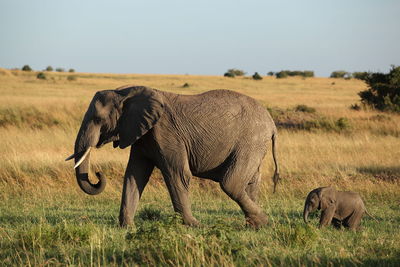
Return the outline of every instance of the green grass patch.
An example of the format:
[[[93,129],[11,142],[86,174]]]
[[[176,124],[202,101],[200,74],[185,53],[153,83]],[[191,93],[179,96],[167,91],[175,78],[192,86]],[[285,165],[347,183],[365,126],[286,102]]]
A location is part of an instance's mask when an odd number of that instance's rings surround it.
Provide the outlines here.
[[[124,230],[117,226],[119,199],[115,196],[92,197],[81,194],[62,195],[52,198],[47,197],[31,199],[22,195],[18,198],[3,199],[0,209],[0,266],[23,265],[104,265],[213,266],[303,265],[312,266],[341,265],[394,266],[399,264],[400,246],[397,241],[400,237],[397,227],[400,220],[398,207],[382,204],[377,200],[368,200],[370,211],[378,218],[378,222],[364,217],[362,231],[354,232],[332,228],[318,229],[316,216],[311,218],[309,225],[303,224],[301,216],[303,199],[292,198],[288,201],[281,197],[275,196],[261,203],[268,214],[270,221],[268,226],[257,231],[245,227],[243,215],[230,199],[215,199],[212,194],[205,191],[201,193],[208,200],[194,201],[193,210],[202,224],[198,227],[187,227],[182,224],[182,218],[174,213],[167,195],[157,193],[157,189],[153,188],[157,195],[145,194],[135,220],[135,225]]]

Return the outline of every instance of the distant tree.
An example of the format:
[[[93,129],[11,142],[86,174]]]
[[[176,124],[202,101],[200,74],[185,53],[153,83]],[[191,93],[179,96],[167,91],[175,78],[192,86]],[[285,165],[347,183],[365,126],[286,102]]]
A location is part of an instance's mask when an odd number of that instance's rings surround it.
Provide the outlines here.
[[[25,65],[22,67],[22,71],[32,71],[31,67],[29,65]]]
[[[234,69],[228,69],[228,71],[223,75],[226,77],[244,76],[245,74],[246,73],[242,70],[236,69],[232,68]]]
[[[330,78],[346,78],[349,74],[348,72],[341,70],[337,70],[339,71],[333,71],[330,76]]]
[[[70,74],[71,73],[74,73],[75,71],[75,70],[71,68],[72,69],[69,69]]]
[[[365,80],[368,75],[368,72],[353,72],[352,77],[353,75],[353,78],[361,80]]]
[[[59,72],[64,72],[65,71],[64,68],[56,68],[56,71]]]
[[[400,66],[393,66],[388,74],[379,73],[369,73],[363,80],[367,83],[368,89],[364,91],[358,92],[362,102],[378,110],[385,111],[400,112]]]
[[[244,76],[246,74],[243,70],[237,69],[229,69],[228,72],[230,72],[234,74],[236,76]]]
[[[224,77],[234,78],[236,76],[234,74],[230,72],[226,72],[225,74],[224,72]]]
[[[275,73],[276,77],[279,78],[285,78],[289,76],[294,76],[307,77],[314,77],[314,72],[309,70],[305,71],[293,70],[295,71],[286,70],[282,70],[279,72]]]
[[[302,76],[305,77],[314,77],[314,71],[304,71]]]
[[[46,69],[46,71],[50,72],[54,70],[53,69],[51,66],[48,66]]]
[[[258,72],[255,72],[252,77],[254,80],[262,80],[263,79],[262,76],[259,75]]]
[[[274,76],[275,73],[271,71],[266,74],[269,76]]]
[[[275,75],[277,76],[275,77],[279,79],[282,78],[287,78],[288,76],[288,75],[287,71],[279,71],[281,72],[277,72]]]
[[[345,76],[344,77],[345,80],[349,80],[352,79],[352,73],[347,72]]]

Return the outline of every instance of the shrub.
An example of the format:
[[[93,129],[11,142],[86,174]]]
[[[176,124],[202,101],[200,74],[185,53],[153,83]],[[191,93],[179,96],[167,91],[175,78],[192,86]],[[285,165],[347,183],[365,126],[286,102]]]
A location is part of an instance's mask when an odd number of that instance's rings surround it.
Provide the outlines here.
[[[22,71],[32,71],[31,67],[29,65],[25,65],[22,67]]]
[[[364,91],[359,92],[359,96],[361,97],[362,104],[363,103],[381,111],[385,111],[400,112],[400,67],[393,66],[388,74],[378,73],[368,73],[364,80],[367,83],[368,89]]]
[[[330,76],[330,78],[345,78],[349,76],[350,74],[351,76],[351,74],[347,72],[342,70],[337,70],[339,71],[333,71]]]
[[[302,110],[314,109],[303,105],[299,105],[293,109],[267,108],[275,122],[276,126],[280,128],[295,130],[318,131],[336,132],[340,133],[351,129],[352,128],[350,122],[347,118],[342,118],[336,119],[332,118],[328,118],[316,112],[306,112]]]
[[[74,75],[69,75],[67,78],[68,81],[73,81],[77,80],[77,77]]]
[[[71,68],[72,69],[69,69],[70,74],[71,73],[74,73],[75,71],[75,70]]]
[[[190,87],[189,83],[184,83],[182,87],[183,88],[189,88]]]
[[[233,73],[227,72],[224,74],[224,77],[227,77],[234,78],[235,76]]]
[[[266,74],[269,76],[274,76],[275,74],[275,73],[271,71]]]
[[[295,111],[299,112],[314,113],[316,112],[316,109],[312,107],[306,106],[308,105],[300,104],[302,105],[298,105],[295,107]]]
[[[64,68],[56,68],[56,71],[59,72],[64,72],[65,71]]]
[[[255,72],[253,76],[251,77],[255,80],[262,80],[263,79],[262,76],[259,75],[258,72]]]
[[[46,69],[46,71],[50,71],[49,72],[53,71],[53,68],[50,66],[49,65]]]
[[[346,118],[342,117],[338,119],[335,123],[335,124],[339,131],[344,130],[351,128],[351,126],[350,121]]]
[[[36,77],[38,78],[36,79],[40,79],[45,80],[47,78],[45,74],[46,73],[40,72],[39,72]]]
[[[361,106],[356,103],[354,105],[353,103],[350,107],[350,109],[358,111],[361,110]]]

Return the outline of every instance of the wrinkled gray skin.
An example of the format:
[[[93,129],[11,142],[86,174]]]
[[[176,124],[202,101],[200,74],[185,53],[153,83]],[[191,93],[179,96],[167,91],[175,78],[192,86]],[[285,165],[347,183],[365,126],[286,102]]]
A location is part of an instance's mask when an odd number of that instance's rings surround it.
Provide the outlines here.
[[[362,217],[366,213],[373,218],[366,210],[364,203],[359,194],[355,192],[347,191],[348,192],[338,191],[332,187],[321,187],[311,191],[308,195],[306,199],[303,214],[304,221],[308,223],[308,214],[317,210],[321,210],[321,215],[319,225],[319,227],[323,227],[332,224],[334,227],[339,228],[343,226],[352,230],[357,230],[360,225]]]
[[[131,223],[138,206],[140,198],[154,167],[160,168],[172,200],[174,210],[182,215],[184,223],[188,225],[197,225],[198,221],[192,215],[188,193],[190,180],[193,175],[218,182],[225,193],[239,204],[245,215],[247,223],[251,226],[257,228],[267,223],[267,217],[256,203],[260,179],[260,166],[265,155],[267,142],[272,139],[275,166],[274,185],[279,181],[279,171],[275,156],[276,127],[268,112],[252,98],[227,90],[216,90],[197,95],[180,95],[143,87],[125,87],[116,89],[97,92],[93,98],[84,117],[76,139],[73,157],[77,163],[89,146],[98,148],[112,141],[114,146],[123,149],[131,145],[130,157],[125,174],[119,220],[122,227]],[[98,184],[92,184],[88,178],[90,153],[76,169],[76,175],[79,186],[85,192],[92,195],[98,194],[105,188],[105,178],[100,173],[96,174],[99,179]]]

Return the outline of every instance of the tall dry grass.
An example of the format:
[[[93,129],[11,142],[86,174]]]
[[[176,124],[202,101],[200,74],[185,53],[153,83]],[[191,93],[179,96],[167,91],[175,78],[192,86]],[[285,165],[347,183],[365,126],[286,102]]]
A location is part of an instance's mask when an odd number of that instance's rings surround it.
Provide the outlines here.
[[[4,187],[35,187],[38,183],[56,188],[62,183],[63,189],[69,185],[75,187],[71,163],[64,162],[64,158],[72,152],[74,140],[82,118],[88,104],[97,90],[113,89],[125,84],[143,85],[177,93],[194,94],[217,88],[231,89],[252,96],[268,107],[289,110],[300,104],[314,107],[319,115],[327,120],[335,121],[342,117],[347,119],[349,127],[340,132],[318,129],[310,131],[300,130],[280,129],[279,140],[279,155],[283,181],[280,191],[303,192],[320,185],[334,184],[345,189],[355,188],[364,191],[397,190],[399,169],[397,161],[400,153],[400,117],[395,114],[382,114],[371,110],[354,111],[348,108],[359,100],[357,93],[366,87],[362,81],[322,78],[298,78],[278,79],[267,77],[261,81],[255,81],[249,78],[229,78],[214,76],[168,75],[128,75],[76,73],[76,80],[68,82],[68,73],[46,73],[47,80],[37,80],[35,73],[5,70],[0,73],[0,134],[2,138],[0,144],[0,180]],[[94,167],[103,169],[120,185],[129,151],[106,147],[93,153]],[[266,186],[270,187],[270,178],[272,171],[272,161],[269,154],[262,169]],[[186,82],[190,87],[182,87]]]

